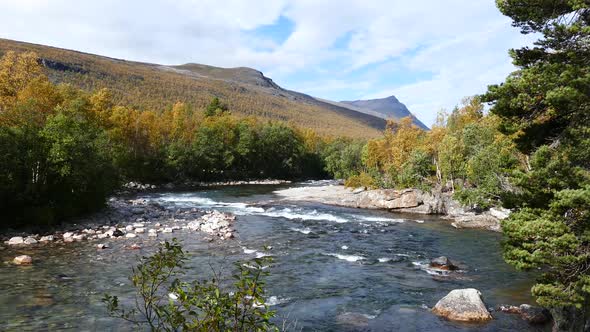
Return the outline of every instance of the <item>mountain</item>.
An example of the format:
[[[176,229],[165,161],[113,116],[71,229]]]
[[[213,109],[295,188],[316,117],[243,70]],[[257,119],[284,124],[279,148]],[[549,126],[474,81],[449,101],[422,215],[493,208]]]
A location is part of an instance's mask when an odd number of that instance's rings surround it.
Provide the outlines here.
[[[238,116],[255,116],[265,119],[289,122],[304,128],[311,128],[322,134],[369,138],[380,136],[386,124],[385,119],[376,115],[358,111],[347,105],[324,101],[305,94],[284,89],[257,70],[243,67],[235,68],[221,68],[192,63],[175,66],[129,61],[36,44],[0,39],[0,56],[8,51],[24,52],[33,51],[40,57],[50,79],[57,83],[68,83],[88,91],[107,87],[113,95],[115,102],[141,109],[164,109],[178,102],[183,102],[203,109],[213,97],[218,97],[227,104],[232,113]]]
[[[400,119],[408,116],[412,117],[415,125],[423,129],[428,130],[428,127],[425,125],[410,112],[407,107],[394,96],[381,99],[360,100],[352,101],[341,101],[340,104],[352,106],[355,110],[383,118],[384,119]]]

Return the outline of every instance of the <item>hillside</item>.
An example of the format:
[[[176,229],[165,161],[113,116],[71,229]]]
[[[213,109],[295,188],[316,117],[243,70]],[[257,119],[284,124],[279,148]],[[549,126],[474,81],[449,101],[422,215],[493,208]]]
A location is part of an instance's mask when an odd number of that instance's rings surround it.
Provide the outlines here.
[[[340,103],[359,111],[386,119],[399,119],[410,116],[414,119],[414,124],[423,129],[428,130],[428,127],[425,125],[410,112],[407,107],[394,96],[380,99],[361,100],[351,101],[341,101]]]
[[[234,114],[241,116],[256,116],[269,119],[290,122],[299,126],[313,129],[323,134],[357,137],[376,137],[385,126],[385,120],[374,115],[363,113],[341,105],[328,103],[304,94],[284,89],[258,71],[250,68],[220,68],[197,64],[188,64],[177,66],[170,66],[128,61],[46,46],[8,40],[0,38],[0,55],[11,50],[19,52],[34,51],[39,55],[53,82],[66,82],[86,90],[105,88],[111,89],[116,101],[141,109],[164,109],[176,102],[184,102],[198,108],[202,108],[209,103],[212,97],[217,96],[227,104]]]

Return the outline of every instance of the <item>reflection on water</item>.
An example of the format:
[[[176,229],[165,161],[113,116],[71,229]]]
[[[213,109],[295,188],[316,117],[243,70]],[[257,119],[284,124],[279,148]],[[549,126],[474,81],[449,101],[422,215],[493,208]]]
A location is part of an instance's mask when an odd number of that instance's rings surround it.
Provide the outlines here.
[[[106,292],[129,298],[132,294],[128,276],[139,255],[147,255],[162,239],[178,237],[190,255],[188,267],[190,274],[196,277],[210,273],[210,264],[229,274],[234,261],[269,255],[276,257],[268,283],[269,302],[281,317],[286,317],[303,330],[342,331],[352,330],[376,331],[536,331],[516,316],[494,313],[497,319],[487,325],[464,325],[443,321],[427,310],[452,289],[474,287],[482,292],[487,305],[532,303],[529,292],[533,276],[517,272],[501,260],[499,243],[500,235],[485,231],[457,230],[437,218],[307,204],[278,203],[272,193],[276,186],[243,186],[188,193],[164,193],[145,196],[172,208],[184,206],[217,209],[234,213],[238,216],[235,226],[239,234],[237,240],[210,244],[201,234],[183,231],[151,240],[145,233],[138,241],[143,242],[141,250],[128,250],[123,247],[129,240],[108,240],[111,249],[97,250],[88,242],[17,249],[9,248],[0,252],[3,261],[9,261],[17,254],[30,254],[36,263],[29,267],[18,267],[7,264],[0,266],[0,330],[129,330],[131,326],[108,317],[100,300]],[[463,272],[448,276],[429,274],[422,264],[430,259],[442,255],[448,256],[465,267]]]

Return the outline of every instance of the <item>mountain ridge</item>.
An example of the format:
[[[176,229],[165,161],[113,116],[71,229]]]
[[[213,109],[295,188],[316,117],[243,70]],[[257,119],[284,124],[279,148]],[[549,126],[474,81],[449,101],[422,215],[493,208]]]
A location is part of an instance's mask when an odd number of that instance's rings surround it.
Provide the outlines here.
[[[252,115],[262,118],[293,123],[301,127],[310,128],[322,134],[367,138],[378,137],[387,122],[377,113],[372,113],[367,110],[361,111],[350,105],[319,99],[303,93],[282,88],[259,70],[247,67],[224,68],[194,63],[189,63],[178,65],[166,65],[132,61],[60,48],[5,39],[0,38],[0,55],[10,50],[19,52],[32,51],[38,54],[51,80],[57,83],[68,83],[88,91],[107,87],[114,95],[115,101],[139,109],[163,109],[177,102],[184,102],[199,108],[204,108],[214,96],[221,98],[237,116],[248,116]]]

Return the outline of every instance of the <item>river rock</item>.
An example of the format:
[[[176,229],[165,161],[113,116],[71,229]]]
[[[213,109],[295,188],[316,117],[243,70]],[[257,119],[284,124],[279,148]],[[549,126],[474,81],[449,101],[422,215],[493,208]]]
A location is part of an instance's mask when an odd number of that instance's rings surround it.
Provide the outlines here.
[[[108,244],[100,243],[102,244],[97,244],[97,249],[104,249],[109,248],[109,245]]]
[[[112,236],[113,237],[120,237],[125,235],[126,234],[121,231],[122,230],[117,229],[113,231]]]
[[[457,289],[452,291],[438,302],[432,310],[435,314],[446,318],[450,320],[468,322],[482,322],[491,320],[492,316],[487,309],[481,298],[481,294],[477,289],[471,288],[466,289]]]
[[[543,308],[532,306],[527,304],[523,304],[518,308],[522,309],[520,314],[522,318],[531,324],[545,324],[550,322],[552,318],[549,310]]]
[[[36,244],[39,242],[36,239],[30,236],[26,238],[25,238],[23,242],[28,245],[32,244]]]
[[[141,227],[135,229],[135,233],[139,234],[144,233],[145,233],[145,228]]]
[[[134,226],[130,225],[128,225],[125,227],[125,231],[130,232],[134,230]]]
[[[73,232],[67,232],[63,234],[63,238],[64,240],[70,238],[71,238],[75,235],[74,234]]]
[[[156,230],[154,229],[150,229],[148,232],[148,236],[151,237],[157,237],[158,235]]]
[[[138,236],[134,233],[128,233],[124,236],[127,238],[134,238]]]
[[[502,207],[496,208],[498,207],[493,207],[489,209],[489,214],[494,217],[500,220],[502,220],[508,218],[511,212],[509,209],[501,208]]]
[[[72,238],[77,241],[81,241],[86,239],[86,235],[84,234],[75,234],[77,235],[73,235]]]
[[[445,256],[441,256],[433,259],[430,262],[430,267],[442,270],[447,270],[451,271],[459,269],[458,268],[450,259]]]
[[[169,227],[167,227],[161,232],[166,233],[172,233],[173,231],[173,229]]]
[[[17,265],[31,265],[32,263],[32,259],[30,256],[26,255],[22,255],[18,256],[13,259],[13,263]]]
[[[157,227],[161,227],[162,226],[161,223],[157,222],[159,223],[155,223],[154,226]]]
[[[17,236],[18,237],[14,237],[10,238],[7,244],[10,245],[17,245],[24,244],[24,240],[23,237]]]
[[[132,245],[128,247],[128,249],[137,250],[141,249],[141,246],[138,244],[135,243],[133,244]]]
[[[133,224],[132,227],[136,228],[140,228],[144,227],[144,223],[140,222],[137,222]],[[140,219],[144,220],[141,218],[140,218]]]
[[[49,235],[41,237],[39,241],[42,242],[50,242],[54,241],[54,236],[52,235]]]

